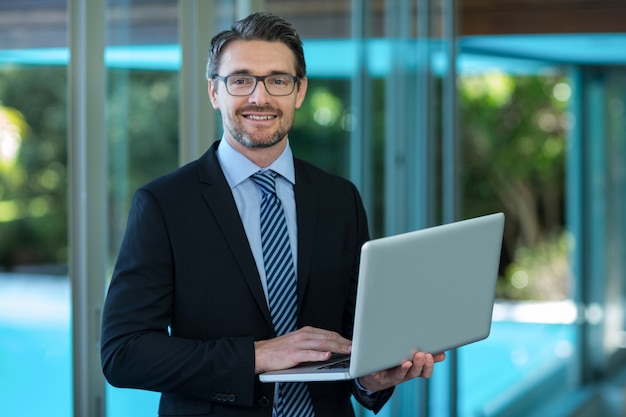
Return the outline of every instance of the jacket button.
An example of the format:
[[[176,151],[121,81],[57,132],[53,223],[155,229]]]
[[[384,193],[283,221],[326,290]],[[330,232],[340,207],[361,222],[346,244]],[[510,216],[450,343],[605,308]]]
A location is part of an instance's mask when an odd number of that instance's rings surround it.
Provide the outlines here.
[[[270,401],[267,397],[263,396],[258,401],[259,406],[263,407],[267,407],[270,406]]]

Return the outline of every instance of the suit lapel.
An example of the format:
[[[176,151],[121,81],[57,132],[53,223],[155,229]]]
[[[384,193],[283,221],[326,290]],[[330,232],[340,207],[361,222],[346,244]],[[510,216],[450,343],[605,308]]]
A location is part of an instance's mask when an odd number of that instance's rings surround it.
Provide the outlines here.
[[[298,263],[297,267],[298,277],[298,299],[303,301],[305,291],[310,273],[312,257],[318,207],[318,197],[319,191],[305,166],[296,159],[294,159],[296,180],[294,190],[296,209],[298,233]]]
[[[217,141],[198,161],[199,180],[202,184],[202,194],[221,231],[224,238],[237,262],[241,273],[248,285],[254,297],[270,326],[272,326],[271,318],[258,272],[236,205],[229,186],[225,178],[216,155]]]

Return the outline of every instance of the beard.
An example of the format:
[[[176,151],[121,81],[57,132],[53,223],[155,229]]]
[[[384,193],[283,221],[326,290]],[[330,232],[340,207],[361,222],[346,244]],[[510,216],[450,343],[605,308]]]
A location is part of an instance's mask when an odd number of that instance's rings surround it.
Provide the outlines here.
[[[230,118],[230,123],[226,124],[226,129],[234,140],[246,148],[257,149],[269,148],[281,142],[286,136],[291,126],[290,122],[286,124],[280,123],[278,127],[274,129],[265,131],[260,130],[253,132],[249,132],[237,119]],[[282,120],[283,113],[278,109],[276,113],[279,120]],[[249,108],[244,110],[251,110],[262,111],[262,108]],[[239,115],[242,111],[236,113]]]
[[[227,128],[232,138],[236,140],[238,143],[247,148],[258,149],[268,148],[273,146],[282,141],[282,140],[287,134],[287,130],[278,130],[273,132],[263,133],[257,133],[253,135],[245,131],[239,124],[235,126],[231,126]]]

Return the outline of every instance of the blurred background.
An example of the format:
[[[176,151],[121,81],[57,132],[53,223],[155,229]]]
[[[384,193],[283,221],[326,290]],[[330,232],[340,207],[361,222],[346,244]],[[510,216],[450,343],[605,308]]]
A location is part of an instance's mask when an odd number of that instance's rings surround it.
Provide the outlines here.
[[[275,0],[0,0],[0,383],[2,416],[97,417],[155,416],[159,394],[110,388],[103,380],[99,365],[99,313],[124,229],[132,192],[140,185],[199,156],[221,133],[219,115],[210,108],[203,72],[211,36],[254,10],[274,11],[294,24],[303,37],[310,87],[303,108],[298,111],[290,141],[295,155],[352,180],[361,190],[374,238],[500,211],[507,215],[492,332],[488,339],[452,352],[430,381],[413,381],[402,386],[379,415],[432,417],[527,416],[623,416],[626,334],[626,1],[620,0]]]

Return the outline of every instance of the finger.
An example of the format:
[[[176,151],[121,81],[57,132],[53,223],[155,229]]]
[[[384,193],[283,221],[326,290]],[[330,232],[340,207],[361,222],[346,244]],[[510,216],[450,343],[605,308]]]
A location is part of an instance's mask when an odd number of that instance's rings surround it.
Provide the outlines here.
[[[311,362],[320,362],[329,360],[332,356],[332,352],[328,351],[306,350],[300,350],[294,353],[293,359],[298,363]]]
[[[426,378],[431,377],[434,365],[434,360],[432,355],[422,352],[418,352],[413,356],[412,367],[409,373],[409,378],[422,377]]]
[[[298,336],[301,343],[300,347],[306,349],[310,349],[318,351],[341,353],[349,354],[351,351],[352,342],[336,332],[316,328],[308,326],[300,329],[295,332]]]
[[[299,335],[294,332],[272,339],[260,340],[255,343],[255,369],[257,373],[272,370],[289,368],[303,362],[311,362],[322,361],[330,359],[331,355],[330,351],[315,349],[316,343],[307,342],[308,338]]]
[[[421,376],[425,363],[426,358],[426,354],[422,352],[417,352],[412,359],[410,371],[408,372],[408,376],[410,379]]]
[[[425,356],[423,365],[421,370],[420,375],[423,378],[429,378],[431,377],[434,370],[434,357],[429,354]]]
[[[392,378],[401,381],[411,378],[411,374],[414,369],[413,362],[409,361],[405,361],[399,366],[390,370],[390,373],[393,375]]]

